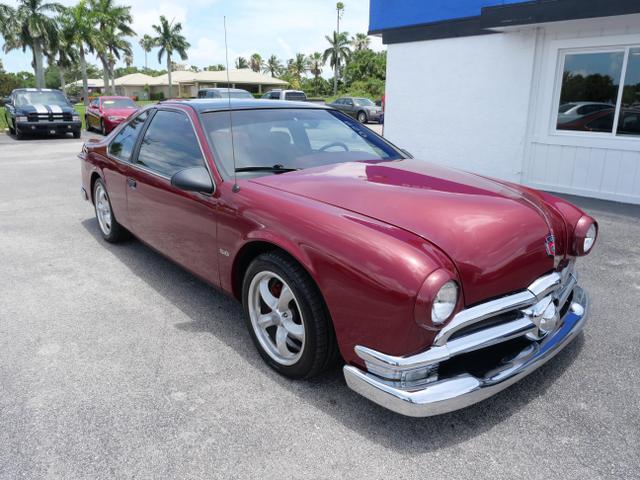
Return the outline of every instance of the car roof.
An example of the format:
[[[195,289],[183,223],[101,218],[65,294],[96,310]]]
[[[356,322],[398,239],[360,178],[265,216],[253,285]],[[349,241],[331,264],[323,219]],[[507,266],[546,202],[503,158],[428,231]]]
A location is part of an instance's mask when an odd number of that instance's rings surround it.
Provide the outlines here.
[[[113,96],[101,96],[97,98],[104,99],[131,99],[131,97],[125,96],[115,96],[111,95]]]
[[[41,88],[18,88],[11,91],[14,92],[49,92],[53,91],[62,93],[61,91],[57,89]]]
[[[331,109],[327,105],[304,102],[257,99],[228,99],[207,99],[173,100],[164,101],[159,105],[174,105],[189,106],[198,112],[212,111],[235,110],[266,109],[284,109],[288,108],[303,109]]]

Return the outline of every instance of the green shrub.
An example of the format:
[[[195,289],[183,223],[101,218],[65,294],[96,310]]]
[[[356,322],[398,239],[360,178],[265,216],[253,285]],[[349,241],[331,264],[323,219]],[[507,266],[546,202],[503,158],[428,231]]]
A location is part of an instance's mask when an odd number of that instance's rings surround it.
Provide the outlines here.
[[[155,101],[161,101],[165,99],[164,93],[161,91],[161,92],[150,93],[150,100]]]

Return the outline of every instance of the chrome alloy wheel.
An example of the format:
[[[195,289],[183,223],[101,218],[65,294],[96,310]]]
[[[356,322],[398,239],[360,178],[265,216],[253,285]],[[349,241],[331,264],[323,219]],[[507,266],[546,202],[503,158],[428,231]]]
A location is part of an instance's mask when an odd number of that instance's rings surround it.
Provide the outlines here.
[[[248,296],[248,302],[250,321],[257,338],[264,351],[274,360],[280,364],[286,366],[294,365],[301,357],[305,347],[305,333],[304,322],[298,302],[292,290],[281,277],[270,271],[262,271],[253,278],[249,287]]]
[[[109,235],[112,227],[112,216],[108,196],[103,185],[99,183],[96,188],[95,193],[95,207],[99,225],[104,235]]]

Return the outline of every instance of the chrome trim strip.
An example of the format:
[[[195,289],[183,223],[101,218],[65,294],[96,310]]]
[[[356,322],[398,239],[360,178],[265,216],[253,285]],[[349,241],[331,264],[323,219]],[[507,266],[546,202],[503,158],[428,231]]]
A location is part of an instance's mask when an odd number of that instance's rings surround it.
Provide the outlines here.
[[[562,275],[556,271],[535,280],[526,290],[494,300],[483,303],[461,311],[446,325],[439,332],[434,341],[434,346],[441,346],[445,345],[451,336],[456,332],[469,326],[486,319],[513,310],[525,308],[539,301],[554,291],[561,287]],[[567,268],[573,268],[570,264]]]
[[[347,384],[350,388],[374,402],[388,409],[407,416],[420,417],[442,414],[463,408],[483,400],[503,390],[528,375],[551,359],[572,341],[584,327],[589,311],[588,295],[577,285],[574,290],[574,301],[562,320],[562,326],[539,343],[532,343],[511,361],[490,372],[486,377],[480,378],[467,374],[462,374],[455,377],[431,383],[419,389],[405,390],[397,388],[376,377],[353,366],[346,365],[343,370]]]
[[[536,329],[535,325],[528,319],[522,318],[510,322],[493,326],[451,341],[442,346],[436,346],[416,355],[405,357],[387,355],[362,346],[355,346],[355,353],[365,361],[370,371],[373,369],[386,378],[397,378],[402,371],[412,370],[441,362],[460,354],[484,348],[522,336]],[[383,370],[396,373],[393,375],[382,375]]]

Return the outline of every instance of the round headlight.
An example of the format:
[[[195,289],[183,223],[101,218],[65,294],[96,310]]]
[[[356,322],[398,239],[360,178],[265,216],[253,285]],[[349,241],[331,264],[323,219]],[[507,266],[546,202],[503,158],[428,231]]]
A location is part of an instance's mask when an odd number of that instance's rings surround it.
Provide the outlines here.
[[[597,230],[596,226],[592,223],[588,229],[583,242],[583,251],[585,254],[589,252],[593,246],[596,240]]]
[[[434,324],[440,324],[447,320],[453,312],[457,303],[458,297],[458,285],[453,281],[449,281],[443,285],[438,292],[433,302],[431,316]]]

